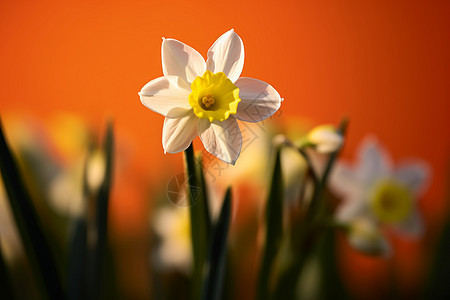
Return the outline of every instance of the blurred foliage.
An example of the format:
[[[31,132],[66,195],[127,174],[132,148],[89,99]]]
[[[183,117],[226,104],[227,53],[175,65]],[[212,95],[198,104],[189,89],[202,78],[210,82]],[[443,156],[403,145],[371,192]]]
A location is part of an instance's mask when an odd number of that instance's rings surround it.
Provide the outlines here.
[[[229,171],[226,185],[212,180],[210,172],[216,161],[206,161],[205,152],[195,155],[192,144],[185,152],[185,172],[180,184],[157,189],[149,199],[155,203],[149,229],[151,248],[148,261],[142,261],[152,272],[148,281],[154,299],[357,299],[349,287],[340,263],[338,236],[348,237],[349,231],[348,224],[339,223],[334,216],[337,208],[342,201],[329,187],[328,180],[338,159],[341,145],[329,153],[317,155],[316,146],[305,138],[304,132],[294,139],[287,135],[275,138],[284,129],[276,128],[260,134],[260,140],[243,155],[248,155],[242,167],[222,168]],[[115,142],[112,124],[108,122],[102,143],[98,145],[93,138],[84,141],[85,151],[76,169],[63,166],[42,148],[31,146],[11,149],[2,128],[0,132],[0,167],[8,201],[24,252],[14,248],[7,235],[0,235],[0,297],[4,299],[129,299],[118,279],[118,270],[114,259],[115,245],[109,240],[110,222],[108,218],[115,165]],[[450,292],[448,282],[449,276],[450,226],[449,217],[433,250],[432,262],[421,292],[413,296],[418,299],[448,299]],[[388,299],[406,299],[392,278],[390,291],[383,296]],[[345,119],[336,131],[343,141],[347,123]],[[67,197],[67,202],[82,201],[75,206],[54,200]],[[168,195],[168,187],[176,196],[184,199],[184,203]],[[254,150],[260,152],[252,162],[251,157]],[[55,188],[55,182],[62,185]]]

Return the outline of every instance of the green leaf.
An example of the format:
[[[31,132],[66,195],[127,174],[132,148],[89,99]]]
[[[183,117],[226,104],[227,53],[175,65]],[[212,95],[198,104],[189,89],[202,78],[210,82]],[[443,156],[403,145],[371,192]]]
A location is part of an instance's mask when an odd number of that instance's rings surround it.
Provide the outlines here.
[[[427,279],[426,285],[421,299],[435,299],[439,300],[450,299],[450,251],[450,218],[448,216],[438,242],[432,262],[430,272]]]
[[[11,152],[7,144],[3,131],[3,127],[0,122],[0,167],[5,187],[18,229],[20,233],[25,250],[33,268],[34,276],[37,280],[43,280],[39,284],[43,284],[48,297],[51,299],[64,299],[65,295],[59,278],[55,262],[53,258],[42,228],[38,215],[20,174],[16,161]]]
[[[193,299],[198,299],[201,292],[201,287],[203,275],[203,268],[207,253],[207,248],[209,244],[208,221],[209,217],[207,208],[206,201],[202,195],[205,193],[202,189],[202,185],[197,172],[194,155],[193,145],[192,144],[184,151],[185,157],[187,183],[187,191],[189,202],[190,215],[191,233],[194,266],[193,271],[193,284],[192,295]]]
[[[86,259],[87,241],[87,227],[86,222],[84,218],[80,217],[75,220],[73,231],[69,248],[68,267],[68,300],[76,300],[81,298],[82,292],[82,287],[84,276]]]
[[[203,285],[202,299],[207,300],[218,300],[222,298],[225,275],[227,252],[227,240],[231,216],[231,188],[228,188],[225,196],[219,218],[213,232],[209,249],[207,265],[206,263],[207,269]]]
[[[104,266],[108,241],[107,236],[108,212],[109,198],[113,173],[114,143],[114,138],[113,127],[111,123],[108,123],[103,148],[106,163],[105,168],[105,175],[104,180],[99,189],[96,200],[96,214],[95,223],[97,235],[97,240],[91,254],[90,266],[88,274],[88,288],[91,299],[99,299],[102,295],[102,291],[105,287],[103,283],[103,277],[102,270]]]
[[[275,258],[280,248],[283,231],[283,222],[282,218],[283,208],[283,185],[281,171],[280,150],[278,147],[276,151],[270,190],[267,201],[265,213],[266,218],[265,239],[265,243],[262,261],[258,280],[257,293],[257,299],[268,299],[270,294],[270,276],[272,272]]]
[[[0,243],[0,290],[1,294],[0,295],[6,299],[10,299],[12,300],[16,298],[13,291],[12,283],[8,267],[4,258],[1,245]]]
[[[339,273],[339,268],[337,260],[336,248],[337,244],[336,237],[336,232],[332,229],[328,229],[324,234],[324,238],[319,244],[318,255],[320,260],[321,276],[322,283],[321,286],[319,299],[326,299],[347,300],[351,298],[342,280],[342,277]]]

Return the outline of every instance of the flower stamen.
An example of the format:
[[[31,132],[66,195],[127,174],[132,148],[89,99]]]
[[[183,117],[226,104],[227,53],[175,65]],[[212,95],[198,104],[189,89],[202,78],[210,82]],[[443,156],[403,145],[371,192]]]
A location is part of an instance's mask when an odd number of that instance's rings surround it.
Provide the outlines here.
[[[215,103],[215,100],[211,95],[207,94],[202,98],[201,103],[202,108],[206,109],[210,109]]]

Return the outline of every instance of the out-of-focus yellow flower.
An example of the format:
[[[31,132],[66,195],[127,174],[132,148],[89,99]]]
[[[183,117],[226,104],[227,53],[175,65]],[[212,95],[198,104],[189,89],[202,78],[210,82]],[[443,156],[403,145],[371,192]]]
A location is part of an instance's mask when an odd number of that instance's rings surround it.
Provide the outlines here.
[[[153,223],[153,227],[156,233],[161,239],[161,243],[158,249],[157,253],[161,267],[174,268],[186,273],[190,271],[192,260],[191,236],[190,229],[189,209],[186,207],[164,207],[157,210]]]
[[[162,63],[164,76],[153,80],[146,84],[139,93],[141,101],[148,108],[165,116],[163,131],[163,147],[165,152],[172,153],[181,152],[187,148],[198,134],[206,150],[220,159],[227,163],[234,164],[239,156],[242,146],[241,132],[237,120],[249,122],[259,122],[271,116],[280,108],[282,100],[277,91],[270,85],[257,79],[240,77],[244,63],[244,47],[242,39],[231,29],[218,38],[208,51],[208,58],[206,62],[198,52],[189,46],[179,41],[172,39],[163,39],[162,48]]]
[[[307,141],[313,145],[314,145],[317,152],[326,154],[327,153],[331,153],[339,149],[343,142],[343,138],[337,131],[334,126],[330,125],[321,125],[316,127],[309,132],[307,136]]]
[[[421,236],[424,230],[423,223],[417,208],[417,201],[428,183],[430,175],[430,167],[422,161],[411,160],[394,167],[386,150],[380,146],[375,139],[367,139],[362,143],[359,153],[359,163],[352,168],[342,163],[337,164],[330,180],[330,185],[334,192],[343,198],[343,202],[338,208],[336,218],[341,222],[352,224],[354,234],[357,238],[358,243],[352,242],[361,246],[364,240],[369,241],[367,245],[373,244],[374,238],[366,238],[377,233],[373,226],[379,226],[391,229],[402,236],[416,238]],[[361,223],[360,219],[367,220]]]

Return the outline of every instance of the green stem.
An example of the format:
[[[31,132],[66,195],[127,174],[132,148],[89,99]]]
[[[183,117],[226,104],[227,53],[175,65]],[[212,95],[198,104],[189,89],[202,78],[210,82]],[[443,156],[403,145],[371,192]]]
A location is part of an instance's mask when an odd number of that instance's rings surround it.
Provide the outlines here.
[[[199,299],[200,295],[203,276],[203,268],[207,253],[209,242],[209,225],[208,223],[209,217],[206,204],[207,199],[204,199],[202,191],[201,179],[197,173],[194,155],[193,145],[192,144],[184,151],[185,157],[186,175],[188,184],[187,191],[189,202],[192,247],[193,253],[193,286],[192,295],[193,299]]]

